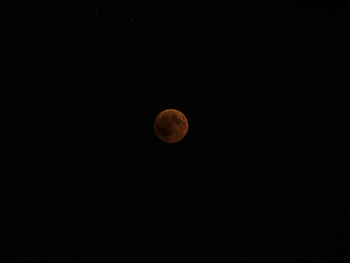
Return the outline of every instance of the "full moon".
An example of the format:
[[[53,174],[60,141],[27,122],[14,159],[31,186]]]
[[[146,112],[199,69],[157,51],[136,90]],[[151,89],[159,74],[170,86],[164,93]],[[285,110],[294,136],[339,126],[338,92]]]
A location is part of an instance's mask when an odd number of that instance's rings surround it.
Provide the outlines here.
[[[176,143],[182,140],[188,131],[188,122],[186,116],[181,112],[175,109],[166,109],[158,114],[155,120],[154,125],[154,129],[156,134],[161,141],[168,143]]]

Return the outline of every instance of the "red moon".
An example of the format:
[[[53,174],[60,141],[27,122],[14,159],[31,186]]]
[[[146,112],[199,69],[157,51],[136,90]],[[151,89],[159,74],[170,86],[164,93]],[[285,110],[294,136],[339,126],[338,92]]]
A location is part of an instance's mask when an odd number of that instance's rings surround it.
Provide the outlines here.
[[[181,112],[175,109],[166,109],[158,114],[155,120],[154,125],[154,129],[156,134],[161,141],[168,143],[176,143],[182,140],[188,131],[188,122],[186,116]]]

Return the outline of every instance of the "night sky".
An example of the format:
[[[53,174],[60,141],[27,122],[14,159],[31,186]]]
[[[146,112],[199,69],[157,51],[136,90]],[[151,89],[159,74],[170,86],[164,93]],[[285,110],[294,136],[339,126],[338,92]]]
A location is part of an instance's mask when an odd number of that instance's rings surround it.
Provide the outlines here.
[[[20,4],[15,1],[3,1],[0,8],[2,30],[1,51],[1,107],[2,123],[0,193],[1,241],[0,262],[80,262],[92,259],[97,262],[103,261],[160,259],[164,262],[171,260],[229,259],[235,262],[253,262],[277,259],[281,262],[349,262],[349,255],[340,252],[349,246],[349,200],[344,197],[350,186],[347,170],[349,158],[345,144],[349,139],[349,116],[345,106],[349,103],[349,6],[312,8],[287,2],[283,5],[237,3],[233,6],[207,1],[170,1],[121,4],[101,3],[87,4],[68,8],[58,3],[33,8],[30,3]],[[167,108],[179,109],[189,120],[189,132],[181,142],[174,144],[162,143],[156,136],[153,129],[154,120],[158,113]]]

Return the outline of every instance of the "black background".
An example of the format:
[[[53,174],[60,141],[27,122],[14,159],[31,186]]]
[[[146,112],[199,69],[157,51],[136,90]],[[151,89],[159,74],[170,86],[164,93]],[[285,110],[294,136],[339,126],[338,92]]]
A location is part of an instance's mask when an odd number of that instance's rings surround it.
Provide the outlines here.
[[[349,206],[345,194],[349,187],[347,169],[349,157],[345,148],[349,130],[346,106],[348,99],[349,31],[348,6],[311,8],[300,4],[241,4],[237,2],[232,6],[204,1],[188,3],[178,1],[148,2],[127,5],[104,3],[67,8],[53,3],[38,7],[4,0],[1,10],[2,39],[1,88],[2,135],[1,158],[1,233],[4,243],[1,247],[0,262],[38,262],[98,260],[145,259],[185,259],[224,258],[244,262],[278,259],[282,262],[347,262],[350,256],[340,252],[349,246]],[[189,119],[189,132],[181,143],[171,145],[160,142],[153,132],[153,120],[165,108],[177,108]]]

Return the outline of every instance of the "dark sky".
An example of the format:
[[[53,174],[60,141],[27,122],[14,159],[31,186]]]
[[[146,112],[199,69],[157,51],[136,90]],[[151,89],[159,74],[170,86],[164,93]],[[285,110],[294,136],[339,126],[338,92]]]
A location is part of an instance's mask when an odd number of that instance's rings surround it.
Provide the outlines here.
[[[126,6],[105,3],[68,8],[58,4],[36,7],[4,1],[0,10],[3,29],[1,73],[1,110],[4,114],[2,120],[1,173],[1,236],[4,241],[0,255],[0,262],[39,262],[100,260],[143,259],[184,259],[199,260],[207,258],[226,259],[243,262],[277,259],[281,262],[347,262],[350,256],[339,252],[349,244],[348,215],[349,204],[344,195],[349,188],[348,167],[345,143],[349,138],[348,116],[345,109],[348,99],[349,31],[348,6],[311,8],[286,2],[284,5],[256,4],[228,6],[204,1],[190,4],[178,1],[148,2]],[[168,108],[175,108],[183,112],[189,120],[189,131],[184,140],[176,144],[166,144],[157,139],[153,130],[153,122],[158,112]]]

